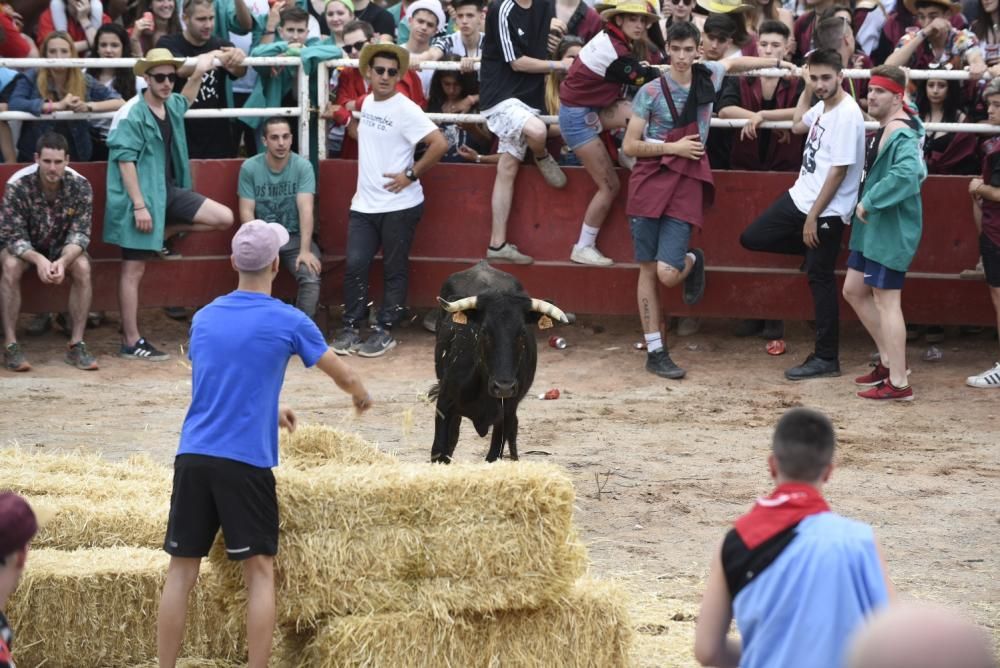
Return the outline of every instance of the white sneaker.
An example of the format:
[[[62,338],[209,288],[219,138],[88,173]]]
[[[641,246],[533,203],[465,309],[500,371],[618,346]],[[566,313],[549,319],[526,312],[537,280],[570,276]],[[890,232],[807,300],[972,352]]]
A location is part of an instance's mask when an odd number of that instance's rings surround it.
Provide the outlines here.
[[[977,375],[968,377],[966,383],[968,386],[978,388],[991,388],[1000,389],[1000,361],[995,366]]]
[[[515,244],[507,243],[497,251],[488,247],[486,259],[489,261],[504,261],[516,264],[529,264],[533,263],[533,258],[519,251]]]
[[[557,162],[551,155],[547,153],[544,158],[535,160],[536,165],[547,183],[552,187],[559,189],[564,188],[567,182],[567,178]]]
[[[615,264],[612,259],[605,256],[594,246],[582,246],[575,244],[572,249],[570,258],[572,262],[588,265],[606,267]]]

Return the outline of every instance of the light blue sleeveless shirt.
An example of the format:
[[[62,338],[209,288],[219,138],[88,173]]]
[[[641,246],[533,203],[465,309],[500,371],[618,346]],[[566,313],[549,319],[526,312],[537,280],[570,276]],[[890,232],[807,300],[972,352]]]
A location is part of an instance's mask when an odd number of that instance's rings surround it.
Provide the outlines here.
[[[869,615],[887,603],[888,594],[871,527],[829,511],[807,517],[797,526],[795,537],[772,564],[750,583],[738,592],[733,602],[734,614],[742,639],[741,668],[841,668],[850,637]]]

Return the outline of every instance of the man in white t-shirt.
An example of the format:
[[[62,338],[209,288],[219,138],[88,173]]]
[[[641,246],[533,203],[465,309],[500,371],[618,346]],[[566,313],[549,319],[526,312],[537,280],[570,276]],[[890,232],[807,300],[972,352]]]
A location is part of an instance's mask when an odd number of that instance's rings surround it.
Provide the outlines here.
[[[839,293],[834,273],[834,266],[840,250],[844,226],[849,224],[856,204],[865,155],[863,114],[854,99],[842,89],[842,58],[835,50],[821,49],[810,53],[803,72],[805,86],[795,110],[793,133],[808,134],[799,176],[791,190],[779,198],[744,231],[740,239],[742,245],[749,250],[806,256],[804,266],[814,301],[816,328],[816,350],[801,365],[787,370],[784,375],[790,380],[839,376]],[[814,94],[820,102],[809,107]]]
[[[360,51],[359,68],[371,82],[371,92],[363,99],[357,135],[359,149],[357,189],[350,207],[344,285],[344,325],[330,345],[337,354],[346,355],[355,352],[364,357],[378,357],[397,345],[390,332],[405,308],[408,274],[408,257],[416,226],[422,216],[424,196],[418,179],[437,163],[447,150],[447,141],[435,125],[413,101],[396,91],[396,85],[409,66],[409,53],[395,44],[368,44]],[[369,267],[380,246],[383,252],[384,292],[376,323],[367,339],[362,341],[359,328],[367,319]],[[419,142],[427,146],[422,158],[414,164],[414,150]]]

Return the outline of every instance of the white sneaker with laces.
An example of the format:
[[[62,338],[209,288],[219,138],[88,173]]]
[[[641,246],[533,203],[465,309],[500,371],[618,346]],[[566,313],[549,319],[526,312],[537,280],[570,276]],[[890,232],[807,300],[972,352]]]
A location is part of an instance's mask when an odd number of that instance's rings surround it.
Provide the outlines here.
[[[567,182],[567,178],[557,162],[550,154],[546,154],[542,159],[536,159],[536,164],[546,182],[552,187],[559,189],[565,188]]]
[[[976,388],[989,388],[1000,389],[1000,361],[995,366],[977,375],[971,376],[967,378],[966,383],[968,386]]]
[[[487,261],[504,261],[516,264],[529,264],[533,263],[533,258],[519,251],[515,245],[507,242],[504,246],[497,250],[490,248],[487,251]]]
[[[571,261],[576,263],[595,266],[610,266],[615,263],[612,259],[605,256],[594,246],[582,246],[574,244],[570,257]]]

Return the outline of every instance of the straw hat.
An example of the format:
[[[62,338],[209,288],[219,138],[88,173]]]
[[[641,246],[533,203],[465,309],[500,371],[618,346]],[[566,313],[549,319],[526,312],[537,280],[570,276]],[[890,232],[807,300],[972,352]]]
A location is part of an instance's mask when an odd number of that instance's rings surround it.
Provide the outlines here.
[[[624,0],[607,8],[600,12],[601,18],[606,21],[610,21],[615,16],[621,14],[628,14],[644,16],[652,20],[658,20],[659,16],[655,13],[651,12],[648,4],[643,0]]]
[[[696,4],[710,13],[730,13],[748,5],[740,0],[696,0]]]
[[[185,58],[175,58],[169,50],[164,48],[155,48],[148,51],[144,58],[138,60],[133,67],[134,73],[138,76],[142,76],[149,70],[161,65],[170,65],[177,69],[183,66],[185,62]]]
[[[363,74],[374,57],[380,54],[390,54],[396,57],[399,63],[400,75],[404,74],[409,67],[409,52],[399,45],[388,43],[381,43],[377,44],[368,44],[363,47],[359,57],[359,69]]]
[[[916,8],[915,6],[918,1],[936,5],[940,7],[948,15],[960,10],[961,6],[960,4],[951,2],[948,0],[904,0],[904,4],[907,10],[912,14],[916,14]]]

